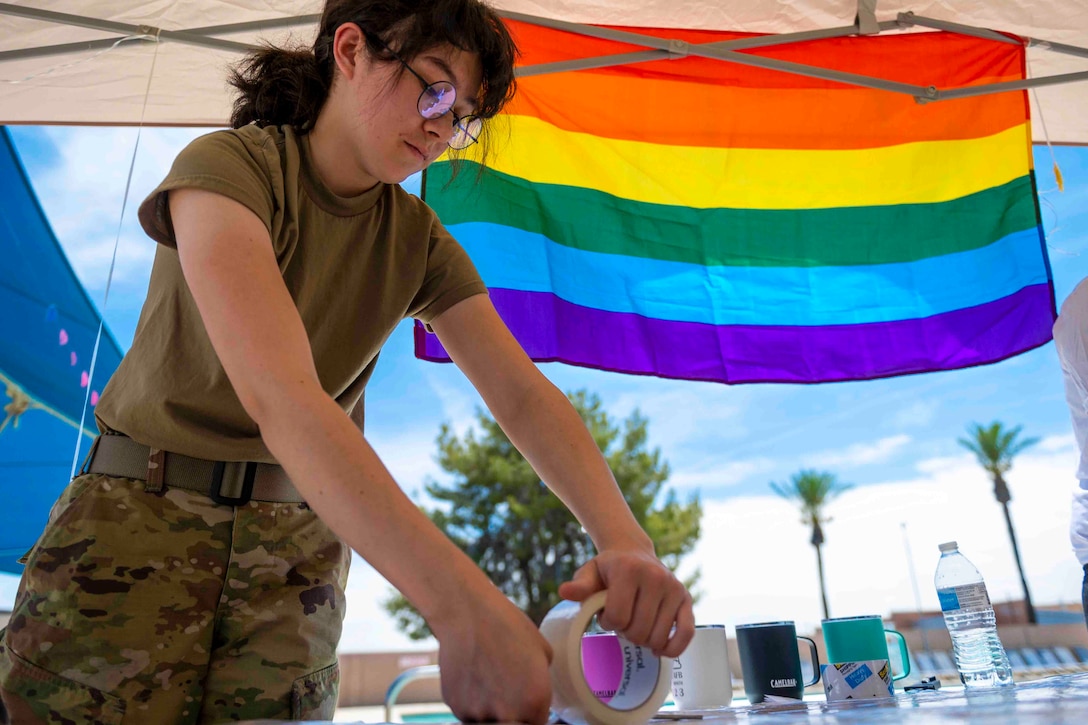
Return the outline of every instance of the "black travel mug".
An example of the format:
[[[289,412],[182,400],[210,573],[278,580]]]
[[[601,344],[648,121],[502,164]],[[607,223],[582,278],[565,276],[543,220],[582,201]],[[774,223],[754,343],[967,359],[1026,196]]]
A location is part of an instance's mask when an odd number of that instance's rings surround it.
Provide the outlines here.
[[[772,622],[736,625],[736,641],[742,667],[742,673],[746,695],[752,704],[762,703],[768,695],[801,700],[804,688],[818,682],[820,677],[820,666],[815,643],[809,638],[796,636],[795,624],[791,621]],[[797,640],[803,640],[810,645],[814,677],[809,683],[803,680]]]

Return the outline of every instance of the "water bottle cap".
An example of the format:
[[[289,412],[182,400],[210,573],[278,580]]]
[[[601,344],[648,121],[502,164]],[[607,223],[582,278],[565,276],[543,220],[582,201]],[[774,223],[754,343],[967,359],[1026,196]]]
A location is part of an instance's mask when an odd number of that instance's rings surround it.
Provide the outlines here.
[[[956,541],[951,541],[949,542],[941,543],[939,546],[939,550],[943,553],[953,551],[958,549],[958,545]]]

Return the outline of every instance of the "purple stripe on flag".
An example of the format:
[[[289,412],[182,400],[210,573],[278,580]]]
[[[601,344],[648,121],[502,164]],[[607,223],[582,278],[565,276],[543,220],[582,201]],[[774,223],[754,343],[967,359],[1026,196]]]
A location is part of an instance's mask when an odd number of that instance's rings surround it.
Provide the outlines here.
[[[809,383],[881,378],[889,376],[961,368],[996,362],[1047,343],[1056,314],[1051,283],[1029,286],[994,302],[924,318],[881,323],[811,327],[791,326],[715,325],[657,320],[630,313],[614,313],[576,305],[547,293],[492,288],[490,296],[498,311],[531,358],[539,362],[554,361],[629,374],[730,383],[776,382]],[[437,338],[417,324],[415,331],[416,356],[427,361],[450,360]]]

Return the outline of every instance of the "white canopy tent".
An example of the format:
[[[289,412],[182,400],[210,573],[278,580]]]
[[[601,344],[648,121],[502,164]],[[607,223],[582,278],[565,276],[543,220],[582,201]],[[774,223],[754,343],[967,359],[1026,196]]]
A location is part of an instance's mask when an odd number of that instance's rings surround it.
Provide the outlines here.
[[[321,0],[193,0],[185,3],[156,0],[22,0],[0,4],[0,123],[206,125],[225,125],[230,106],[224,70],[239,54],[260,41],[311,43]],[[1088,5],[1081,0],[880,0],[798,0],[788,3],[772,0],[725,3],[715,0],[644,0],[634,5],[626,0],[496,0],[493,5],[510,17],[566,27],[593,35],[610,32],[587,25],[731,30],[784,36],[708,48],[634,35],[618,36],[646,44],[646,51],[590,62],[597,65],[698,54],[733,62],[768,65],[775,61],[744,55],[743,48],[759,44],[850,33],[909,32],[938,27],[971,33],[1011,33],[1028,45],[1028,72],[1032,95],[1035,140],[1066,144],[1088,144]],[[854,77],[778,62],[781,69],[879,87],[938,102],[965,92],[935,86],[908,87],[882,79]],[[585,64],[522,69],[522,73],[562,72]],[[987,90],[1009,90],[1008,84]]]

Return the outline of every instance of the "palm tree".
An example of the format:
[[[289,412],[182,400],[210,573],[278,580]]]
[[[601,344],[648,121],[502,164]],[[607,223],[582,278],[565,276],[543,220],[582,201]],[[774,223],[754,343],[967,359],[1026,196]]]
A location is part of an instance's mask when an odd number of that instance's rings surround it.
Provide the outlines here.
[[[1023,590],[1028,622],[1033,624],[1037,622],[1035,610],[1031,599],[1009,510],[1011,495],[1004,476],[1011,468],[1014,457],[1028,447],[1037,443],[1039,438],[1018,439],[1022,425],[1006,430],[1001,422],[994,421],[988,428],[976,423],[968,427],[971,437],[957,439],[960,444],[975,454],[979,463],[993,480],[995,497],[1002,506],[1009,536],[1011,543]]]
[[[802,523],[811,525],[812,531],[810,542],[816,550],[820,588],[824,619],[830,618],[827,598],[821,547],[825,540],[822,525],[829,522],[830,518],[824,516],[823,509],[828,502],[852,486],[848,484],[840,484],[834,474],[812,470],[802,470],[792,476],[788,485],[771,482],[770,486],[775,493],[786,499],[801,504]]]

